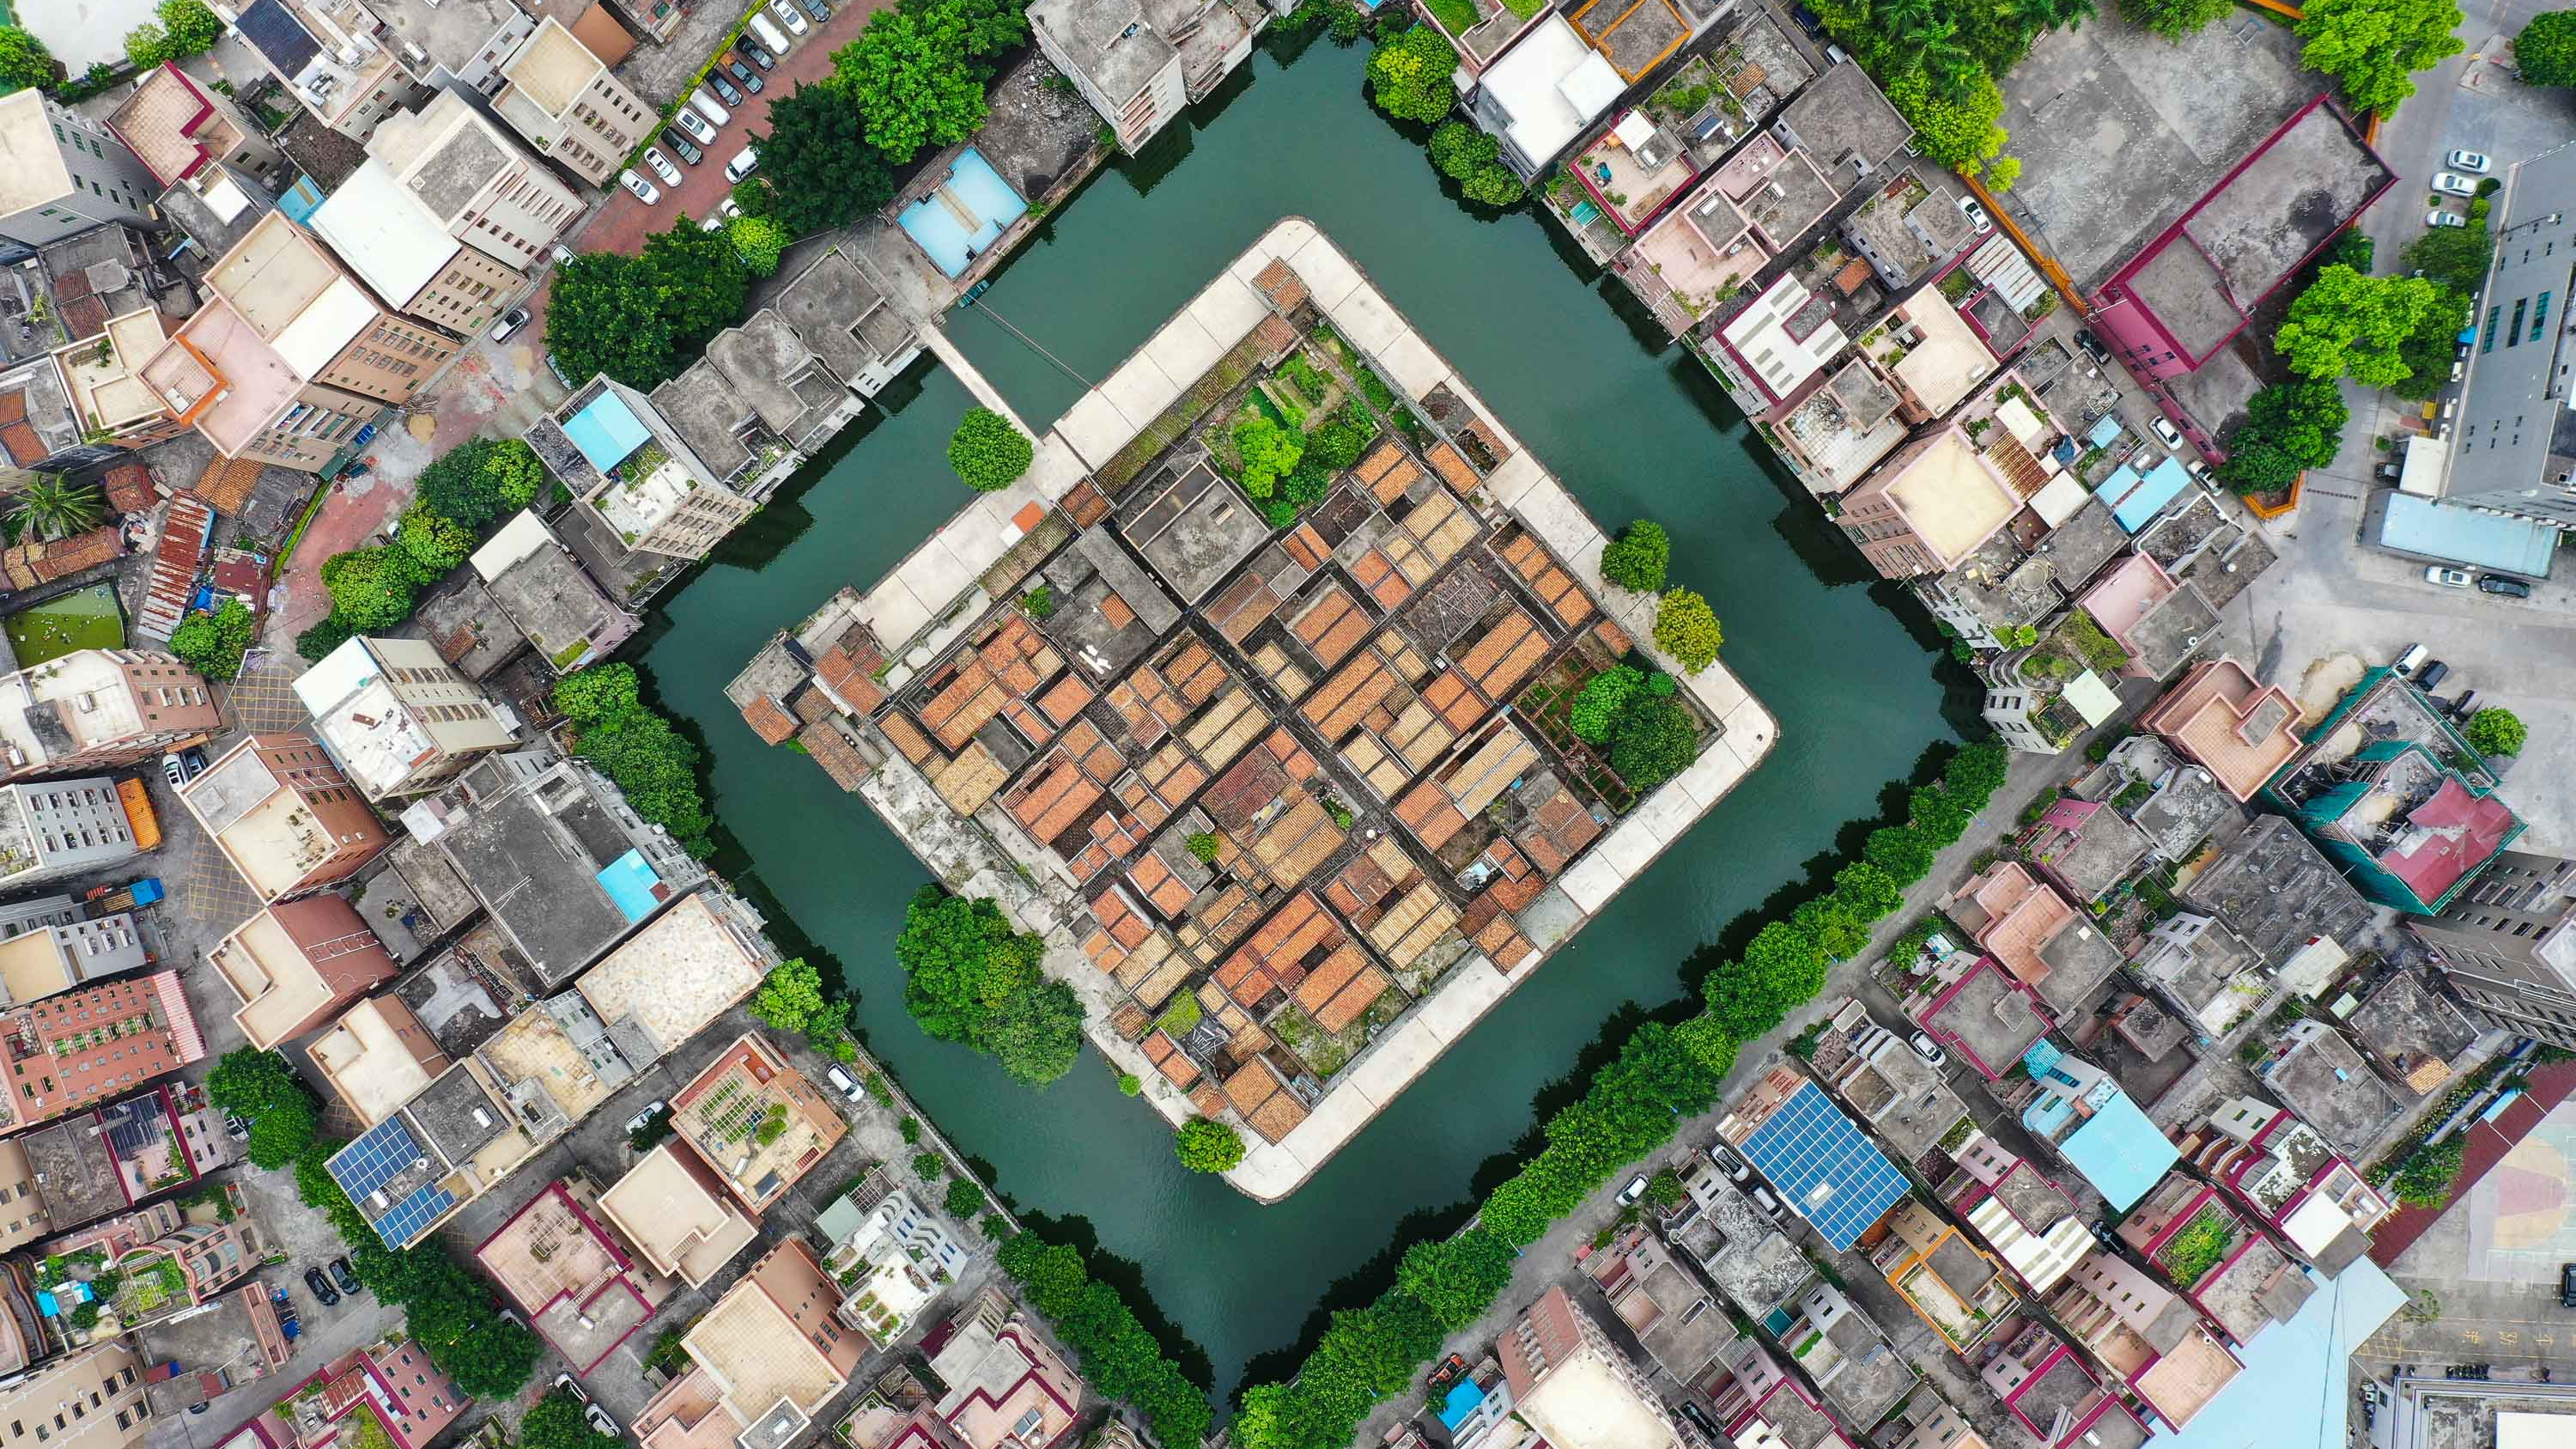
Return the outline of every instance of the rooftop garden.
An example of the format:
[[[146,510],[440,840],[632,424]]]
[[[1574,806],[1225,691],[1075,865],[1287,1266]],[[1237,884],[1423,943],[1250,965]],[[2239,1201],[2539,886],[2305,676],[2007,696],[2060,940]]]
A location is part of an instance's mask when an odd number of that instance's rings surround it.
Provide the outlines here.
[[[2214,1201],[2203,1206],[2156,1254],[2157,1264],[2173,1282],[2187,1289],[2195,1287],[2213,1270],[2222,1264],[2241,1238],[2234,1216],[2224,1206]]]

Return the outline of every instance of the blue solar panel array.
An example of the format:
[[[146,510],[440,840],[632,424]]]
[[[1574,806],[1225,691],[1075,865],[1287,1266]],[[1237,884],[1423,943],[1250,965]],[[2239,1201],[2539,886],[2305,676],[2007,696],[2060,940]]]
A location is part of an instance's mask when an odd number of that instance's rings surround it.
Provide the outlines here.
[[[1742,1144],[1746,1156],[1780,1191],[1787,1204],[1804,1216],[1838,1250],[1849,1250],[1860,1236],[1907,1193],[1906,1179],[1812,1083],[1805,1083]]]
[[[425,1154],[403,1118],[398,1114],[373,1127],[331,1160],[330,1171],[352,1202],[363,1206],[366,1198]]]
[[[389,1246],[397,1249],[407,1246],[456,1203],[457,1199],[443,1187],[433,1182],[417,1189],[374,1225]]]

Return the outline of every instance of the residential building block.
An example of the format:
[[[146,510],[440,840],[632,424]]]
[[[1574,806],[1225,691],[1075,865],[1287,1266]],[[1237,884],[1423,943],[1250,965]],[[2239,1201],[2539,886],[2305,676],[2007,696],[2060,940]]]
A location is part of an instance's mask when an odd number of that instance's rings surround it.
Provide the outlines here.
[[[13,1010],[0,1020],[0,1068],[10,1089],[5,1111],[0,1111],[0,1133],[24,1130],[203,1059],[206,1049],[175,970],[147,976],[129,976],[63,993]]]
[[[140,854],[133,825],[113,781],[104,775],[0,786],[0,883],[15,889],[92,870]]]
[[[476,757],[512,745],[515,733],[480,689],[449,665],[434,646],[419,640],[360,636],[349,640],[293,682],[296,693],[316,724],[316,733],[347,776],[370,801],[423,794],[458,772]]]
[[[1664,1449],[1679,1442],[1673,1421],[1645,1374],[1573,1300],[1560,1285],[1546,1290],[1496,1342],[1519,1414],[1556,1449]]]
[[[2560,1047],[2576,1048],[2576,861],[2532,851],[2506,849],[2496,855],[2489,869],[2432,917],[2409,917],[2407,927],[2431,946],[2448,979],[2464,1000],[2497,1027]]]
[[[150,204],[161,190],[152,172],[109,126],[62,105],[31,86],[0,97],[0,265],[33,257],[37,248],[107,223],[157,228]]]
[[[627,155],[643,143],[655,125],[655,112],[614,77],[607,64],[571,31],[549,15],[500,67],[502,86],[493,97],[494,108],[541,155],[555,159],[595,185],[609,186]]]
[[[584,216],[586,201],[527,150],[520,140],[453,91],[441,90],[421,110],[389,116],[368,149],[413,200],[447,234],[521,271],[538,266],[552,244]]]
[[[391,837],[336,763],[309,734],[256,734],[247,737],[177,793],[217,847],[263,901],[278,901],[310,893],[351,876],[387,847]]]
[[[90,648],[0,678],[0,754],[5,754],[8,780],[25,780],[133,765],[178,744],[223,730],[226,721],[201,675],[164,651]]]
[[[209,954],[207,959],[242,1004],[233,1016],[252,1046],[265,1050],[320,1028],[357,996],[398,974],[400,968],[354,908],[340,896],[326,894],[272,904],[227,935]]]

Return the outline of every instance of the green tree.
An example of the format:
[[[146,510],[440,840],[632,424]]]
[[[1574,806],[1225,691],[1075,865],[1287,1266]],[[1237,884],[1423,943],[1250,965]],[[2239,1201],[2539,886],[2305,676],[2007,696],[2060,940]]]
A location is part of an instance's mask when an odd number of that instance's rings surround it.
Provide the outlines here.
[[[1064,1075],[1080,1052],[1081,1006],[1068,987],[1045,979],[1038,965],[1045,947],[1038,935],[1016,931],[992,899],[957,897],[932,884],[921,889],[909,904],[894,955],[906,974],[904,999],[907,1010],[928,1035],[995,1055],[1015,1078],[1038,1086]]]
[[[545,345],[576,384],[602,373],[630,387],[648,390],[675,376],[681,367],[673,326],[659,308],[636,259],[610,252],[584,252],[557,268],[546,319]]]
[[[1884,87],[1888,99],[1916,130],[1916,138],[1925,155],[1942,165],[1972,170],[1999,153],[2010,137],[1999,123],[2003,110],[2003,96],[1991,78],[1982,78],[1955,100],[1937,96],[1931,81],[1919,71],[1898,76]]]
[[[2170,41],[2180,41],[2233,11],[2233,0],[2118,0],[2118,10],[2128,20]]]
[[[1833,877],[1835,892],[1854,913],[1870,923],[1894,914],[1902,905],[1902,890],[1884,869],[1866,860],[1847,863]]]
[[[420,579],[434,580],[463,564],[476,547],[477,537],[466,525],[416,504],[402,513],[396,533],[396,543],[413,564]]]
[[[630,664],[600,664],[559,679],[552,693],[553,704],[579,729],[599,725],[641,708],[639,676]]]
[[[1864,853],[1869,862],[1878,866],[1900,885],[1911,885],[1929,876],[1937,849],[1923,833],[1909,825],[1881,827],[1872,831],[1865,840]]]
[[[983,82],[968,66],[969,20],[960,7],[928,5],[878,12],[858,37],[833,54],[835,79],[857,108],[866,134],[893,166],[907,164],[925,147],[946,145],[966,138],[980,128],[990,113]]]
[[[170,651],[208,680],[228,681],[237,677],[247,650],[254,637],[255,621],[250,609],[237,598],[227,596],[212,613],[191,614],[170,636]]]
[[[1631,699],[1644,684],[1644,674],[1626,665],[1613,665],[1586,682],[1569,708],[1568,725],[1579,738],[1596,744],[1608,741],[1614,726]]]
[[[1455,1332],[1474,1324],[1510,1283],[1515,1249],[1487,1228],[1474,1227],[1445,1240],[1417,1242],[1405,1251],[1397,1266],[1396,1287],[1427,1308],[1444,1331]]]
[[[1428,150],[1436,169],[1459,183],[1462,195],[1471,201],[1497,207],[1515,205],[1526,196],[1526,187],[1500,160],[1499,140],[1477,128],[1455,118],[1441,122],[1429,139]]]
[[[825,1010],[826,1000],[819,971],[801,957],[786,959],[767,973],[747,1008],[751,1015],[765,1024],[782,1031],[803,1033],[809,1022]]]
[[[1620,588],[1639,593],[1660,593],[1664,589],[1670,554],[1669,536],[1661,524],[1638,518],[1605,546],[1600,568],[1606,581]]]
[[[2354,108],[2388,116],[2415,89],[2412,73],[2430,68],[2464,48],[2454,31],[2464,20],[2455,0],[2314,0],[2305,6],[2295,31],[2306,42],[2301,56],[2305,66],[2335,76]]]
[[[649,235],[637,260],[637,280],[655,296],[657,308],[670,324],[674,347],[682,354],[697,354],[716,334],[737,323],[744,311],[751,279],[750,269],[725,236],[684,223],[669,231]]]
[[[154,69],[180,58],[181,53],[161,24],[146,22],[129,31],[124,41],[124,51],[129,63],[139,69]]]
[[[418,477],[415,496],[417,506],[478,532],[499,519],[529,505],[551,478],[541,461],[522,439],[473,439],[441,455]]]
[[[314,1144],[319,1128],[319,1104],[277,1053],[244,1047],[232,1050],[218,1060],[205,1079],[209,1103],[250,1121],[251,1129],[244,1155],[256,1166],[273,1170],[291,1165]]]
[[[2413,401],[2428,401],[2438,397],[2449,384],[2461,319],[2471,314],[2473,300],[2465,293],[2445,286],[2438,289],[2433,301],[2399,346],[2398,358],[2409,374],[2387,388],[2394,396]],[[2483,224],[2465,230],[2483,231]]]
[[[704,859],[714,848],[707,834],[714,824],[705,807],[697,776],[700,753],[694,744],[674,730],[667,719],[640,704],[638,679],[631,665],[607,664],[582,669],[557,681],[551,698],[573,727],[574,749],[618,785],[631,807],[647,821],[661,825],[692,854]]]
[[[1034,458],[1033,443],[999,412],[978,406],[969,409],[952,435],[946,452],[951,466],[969,487],[982,493],[1004,490],[1026,473]]]
[[[363,633],[393,628],[410,617],[419,579],[411,557],[395,546],[383,545],[339,554],[325,560],[318,573],[333,602],[333,615],[353,631]]]
[[[2338,451],[2348,411],[2338,386],[2324,379],[2266,386],[2249,399],[2246,420],[2229,436],[2227,460],[2216,470],[2219,478],[2242,493],[2286,491],[2301,470],[2329,466]]]
[[[296,654],[309,661],[319,662],[351,638],[354,631],[335,614],[300,632],[295,641]]]
[[[60,474],[34,473],[27,476],[9,502],[10,511],[24,531],[44,540],[63,540],[99,527],[104,515],[105,501],[101,490],[94,484],[70,482]]]
[[[1634,789],[1644,791],[1684,771],[1698,756],[1699,726],[1689,711],[1671,696],[1646,693],[1633,697],[1614,724],[1610,741],[1610,766]]]
[[[2017,182],[2022,170],[2022,163],[2019,157],[2007,155],[1998,158],[1988,165],[1983,181],[1988,190],[1998,194],[2009,191]]]
[[[1869,924],[1836,895],[1830,893],[1804,901],[1793,911],[1791,921],[1794,929],[1813,938],[1829,961],[1850,960],[1868,945]]]
[[[1225,1173],[1240,1163],[1245,1153],[1245,1146],[1238,1132],[1229,1125],[1203,1117],[1194,1117],[1175,1132],[1175,1152],[1180,1162],[1190,1170],[1206,1173]]]
[[[1826,962],[1820,943],[1789,922],[1773,921],[1757,933],[1741,958],[1718,963],[1701,985],[1709,1016],[1733,1041],[1751,1040],[1778,1025],[1788,1013],[1821,992],[1826,978]]]
[[[2517,715],[2505,708],[2491,707],[2477,710],[2471,717],[2463,731],[2464,739],[2483,756],[2519,756],[2527,740],[2527,729]]]
[[[616,1449],[623,1440],[601,1433],[586,1420],[581,1402],[565,1389],[553,1389],[531,1406],[523,1417],[517,1439],[521,1449]]]
[[[1373,101],[1391,117],[1428,124],[1440,121],[1455,107],[1458,98],[1451,77],[1457,65],[1457,53],[1434,27],[1417,24],[1382,38],[1366,69]]]
[[[726,237],[754,277],[766,277],[775,273],[791,240],[787,227],[775,220],[746,214],[730,218],[725,225]]]
[[[1230,434],[1242,462],[1242,484],[1247,494],[1257,499],[1271,498],[1279,481],[1297,466],[1305,447],[1304,437],[1293,429],[1282,427],[1255,408],[1247,407],[1237,416]]]
[[[2437,299],[2440,289],[2424,278],[2369,278],[2347,266],[2331,265],[2293,302],[2275,338],[2275,349],[2291,369],[2306,377],[2330,381],[2347,374],[2366,386],[2387,387],[2408,375],[2398,349]]]
[[[1965,746],[1946,763],[1943,769],[1943,784],[1972,812],[1983,810],[1995,792],[2001,789],[2007,778],[2011,754],[2010,748],[1989,739]]]
[[[1358,462],[1373,434],[1372,426],[1347,409],[1308,434],[1303,461],[1315,464],[1329,475],[1345,470]]]
[[[2418,1206],[2439,1207],[2445,1204],[2464,1160],[2464,1138],[2455,1136],[2440,1144],[2419,1147],[2403,1164],[2391,1183],[2391,1189],[2401,1202]]]
[[[1705,597],[1685,587],[1668,590],[1659,602],[1653,629],[1654,641],[1673,656],[1685,673],[1697,674],[1714,661],[1724,638],[1718,621]]]
[[[224,22],[201,0],[162,0],[155,12],[179,56],[194,56],[210,50],[224,33]]]
[[[842,86],[808,83],[773,102],[767,116],[770,130],[759,142],[761,191],[770,201],[767,213],[796,237],[852,224],[892,198],[895,189],[885,153],[868,138],[859,108]]]
[[[55,83],[61,68],[41,41],[21,26],[0,24],[0,92],[32,87],[49,87]]]
[[[943,1205],[949,1214],[962,1223],[970,1221],[983,1212],[987,1205],[985,1195],[975,1183],[962,1177],[951,1181],[944,1193]]]
[[[1941,786],[1932,785],[1914,789],[1909,796],[1909,812],[1912,823],[1926,838],[1937,846],[1946,846],[1963,837],[1972,815]]]
[[[2514,53],[2521,79],[2531,85],[2559,87],[2576,85],[2576,11],[2542,12],[2526,24],[2514,43]]]

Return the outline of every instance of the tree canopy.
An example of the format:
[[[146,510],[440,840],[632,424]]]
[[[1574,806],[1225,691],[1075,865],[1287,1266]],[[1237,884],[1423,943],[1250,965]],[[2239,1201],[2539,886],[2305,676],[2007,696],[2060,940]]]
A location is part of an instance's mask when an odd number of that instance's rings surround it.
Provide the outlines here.
[[[2337,455],[2348,411],[2339,388],[2330,380],[2311,380],[2263,387],[2248,401],[2246,420],[2228,437],[2228,459],[2215,471],[2221,480],[2243,493],[2276,493],[2286,490],[2302,470],[2329,466]]]
[[[57,77],[59,65],[40,39],[22,27],[14,25],[0,25],[0,92],[32,87],[51,86]]]
[[[2234,0],[2118,0],[2118,9],[2124,18],[2170,41],[2178,41],[2232,12]]]
[[[170,636],[170,651],[208,680],[228,681],[237,677],[254,634],[255,620],[250,609],[239,599],[227,595],[212,613],[191,614]]]
[[[947,145],[972,135],[987,119],[989,108],[982,76],[968,65],[971,27],[958,5],[905,6],[876,13],[860,35],[833,54],[835,80],[856,107],[867,136],[892,166],[906,164],[926,147]]]
[[[768,112],[769,132],[758,142],[762,170],[756,180],[762,193],[771,199],[769,213],[793,235],[801,236],[853,223],[893,197],[893,181],[886,152],[868,138],[861,110],[844,85],[807,83],[774,102]]]
[[[581,253],[559,268],[547,314],[546,344],[570,376],[579,380],[601,372],[631,387],[646,391],[677,375],[714,335],[738,320],[748,294],[751,270],[724,234],[686,224],[648,237],[638,257],[606,252]]]
[[[1175,1134],[1175,1152],[1182,1165],[1195,1172],[1220,1173],[1229,1171],[1241,1162],[1246,1149],[1239,1133],[1229,1125],[1203,1117],[1196,1117],[1182,1124]]]
[[[602,1433],[587,1421],[581,1401],[566,1389],[551,1389],[524,1413],[517,1438],[521,1449],[615,1449],[624,1441]]]
[[[2470,745],[2484,755],[2518,756],[2527,742],[2527,728],[2517,715],[2504,708],[2491,707],[2476,710],[2462,732]]]
[[[1000,413],[980,406],[969,409],[951,436],[946,453],[952,467],[969,487],[984,493],[1007,488],[1027,471],[1034,457],[1034,445]]]
[[[1499,207],[1515,205],[1526,196],[1526,186],[1500,161],[1500,143],[1495,137],[1463,121],[1450,118],[1441,122],[1428,141],[1428,153],[1436,169],[1458,183],[1468,201]]]
[[[2001,90],[1990,77],[1982,77],[1964,93],[1954,97],[1937,94],[1930,78],[1918,70],[1900,75],[1883,87],[1887,98],[1916,130],[1916,138],[1925,155],[1940,164],[1973,172],[2001,151],[2010,135],[1999,123],[2004,109]]]
[[[1684,672],[1696,674],[1714,661],[1724,638],[1718,620],[1704,596],[1685,587],[1668,590],[1660,600],[1653,628],[1655,642],[1674,656]]]
[[[477,439],[460,444],[432,462],[416,481],[415,505],[478,531],[531,504],[551,477],[533,451],[521,438]]]
[[[2399,350],[2436,301],[2441,289],[2425,278],[2367,277],[2349,266],[2329,264],[2292,304],[2275,338],[2275,349],[2291,369],[2306,377],[2329,381],[2346,375],[2367,386],[2388,387],[2410,375]]]
[[[1477,1226],[1444,1240],[1417,1242],[1404,1253],[1397,1267],[1397,1287],[1423,1305],[1445,1331],[1455,1332],[1473,1324],[1511,1282],[1514,1248],[1488,1229]]]
[[[1670,554],[1669,536],[1663,526],[1651,520],[1637,519],[1605,546],[1600,568],[1606,581],[1618,587],[1640,593],[1659,593],[1664,589]]]
[[[1436,28],[1417,23],[1382,38],[1366,67],[1370,91],[1376,104],[1394,118],[1428,124],[1442,120],[1455,107],[1458,97],[1451,76],[1459,61],[1455,50]]]
[[[1014,1078],[1033,1085],[1045,1085],[1067,1072],[1080,1051],[1081,1006],[1065,983],[1049,981],[1039,968],[1045,945],[1038,935],[1017,931],[992,899],[954,896],[937,885],[927,885],[909,902],[895,954],[906,975],[904,999],[907,1010],[926,1033],[994,1056]]]
[[[698,784],[699,749],[662,716],[640,704],[634,667],[622,663],[595,664],[557,680],[552,699],[573,727],[575,751],[615,782],[639,817],[664,827],[685,850],[701,860],[714,852],[709,833],[713,825]]]
[[[2413,73],[2432,67],[2465,47],[2453,32],[2464,20],[2456,0],[2311,0],[2294,28],[2306,43],[2301,56],[2306,66],[2334,76],[2354,108],[2386,116],[2415,91]]]
[[[2531,85],[2560,87],[2576,85],[2576,11],[2554,11],[2539,14],[2526,24],[2514,43],[2514,53],[2521,79]]]

